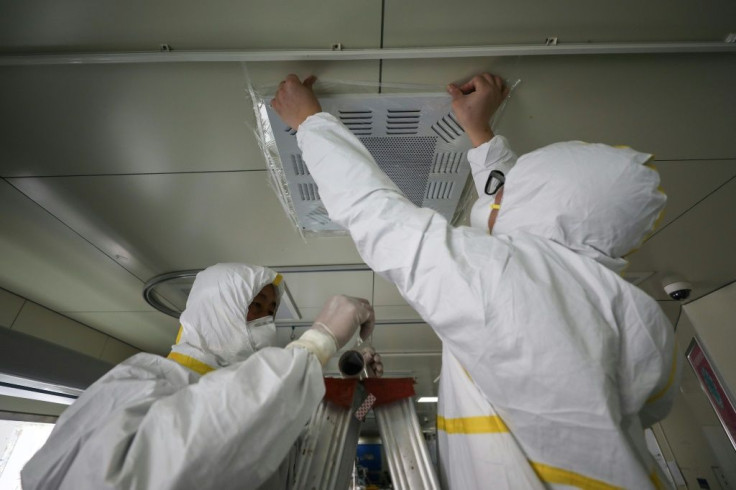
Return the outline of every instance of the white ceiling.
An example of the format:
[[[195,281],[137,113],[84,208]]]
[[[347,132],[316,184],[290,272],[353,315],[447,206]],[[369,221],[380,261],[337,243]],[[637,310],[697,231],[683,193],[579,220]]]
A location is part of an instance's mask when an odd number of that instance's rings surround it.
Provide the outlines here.
[[[217,262],[237,261],[276,266],[362,263],[349,237],[300,238],[269,185],[264,159],[253,135],[253,118],[243,65],[235,63],[143,64],[0,67],[0,286],[142,349],[164,354],[176,335],[177,321],[150,308],[142,298],[143,283],[156,275],[177,270],[198,269]],[[734,137],[736,54],[684,55],[629,55],[248,64],[247,71],[259,87],[275,84],[289,72],[331,79],[432,84],[442,86],[486,69],[522,81],[499,127],[519,153],[559,140],[577,139],[627,145],[654,153],[670,201],[663,227],[632,258],[631,272],[656,272],[642,287],[659,300],[670,317],[676,318],[680,306],[667,300],[657,282],[663,272],[679,271],[694,282],[696,297],[736,278],[734,210],[736,206],[736,141]],[[0,0],[0,53],[156,51],[163,42],[176,49],[273,49],[328,48],[339,41],[347,48],[537,43],[552,35],[565,42],[722,40],[733,26],[736,2],[720,0],[705,5],[688,0],[594,4],[578,0],[564,4],[527,0],[502,6],[478,0],[462,2],[404,0],[282,2],[65,2]],[[290,274],[285,278],[304,318],[311,319],[327,296],[340,292],[368,297],[375,302],[379,320],[417,319],[393,286],[368,271]],[[387,370],[417,377],[419,394],[434,395],[440,366],[439,341],[427,325],[397,324],[379,326],[372,342],[385,354]],[[355,90],[330,84],[326,92]],[[280,329],[281,341],[288,341],[290,329]]]

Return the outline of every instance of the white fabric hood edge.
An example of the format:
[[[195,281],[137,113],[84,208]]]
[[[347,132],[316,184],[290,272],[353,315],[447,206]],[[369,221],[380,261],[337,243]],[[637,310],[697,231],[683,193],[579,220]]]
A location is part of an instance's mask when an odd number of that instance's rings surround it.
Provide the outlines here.
[[[245,360],[256,351],[252,348],[253,343],[247,328],[247,320],[248,307],[259,292],[269,284],[273,284],[276,289],[278,304],[283,292],[283,283],[279,274],[275,271],[265,267],[231,263],[222,263],[210,267],[198,273],[191,289],[184,312],[180,315],[181,331],[177,344],[172,346],[172,352],[193,358],[215,369]]]
[[[621,272],[628,263],[623,257],[640,246],[661,215],[666,202],[666,195],[659,189],[660,179],[656,170],[646,164],[653,156],[630,149],[574,141],[554,144],[522,156],[508,173],[501,208],[493,230],[494,235],[508,235],[526,233],[547,238],[580,254],[590,257],[613,271]]]

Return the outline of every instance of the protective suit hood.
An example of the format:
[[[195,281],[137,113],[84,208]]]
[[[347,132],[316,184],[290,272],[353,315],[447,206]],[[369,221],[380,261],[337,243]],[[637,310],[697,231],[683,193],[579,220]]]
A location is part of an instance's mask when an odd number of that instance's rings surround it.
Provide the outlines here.
[[[509,235],[524,233],[544,237],[592,259],[617,272],[622,270],[628,263],[622,257],[637,248],[652,230],[665,205],[666,197],[658,188],[660,181],[658,172],[646,164],[652,156],[626,148],[616,148],[601,144],[589,144],[582,142],[566,142],[551,145],[522,156],[506,176],[503,200],[492,234],[497,235]],[[486,224],[490,211],[485,211]]]
[[[278,304],[284,287],[280,275],[269,268],[240,264],[217,264],[198,273],[188,298],[185,310],[180,317],[181,327],[176,346],[172,346],[172,353],[168,356],[200,372],[209,370],[202,366],[198,369],[198,362],[214,369],[243,361],[264,345],[264,338],[260,331],[256,334],[255,329],[269,328],[264,321],[247,322],[248,308],[242,305],[249,305],[260,291],[269,284],[273,284],[276,290],[276,299]],[[271,334],[275,338],[275,329],[271,323]]]

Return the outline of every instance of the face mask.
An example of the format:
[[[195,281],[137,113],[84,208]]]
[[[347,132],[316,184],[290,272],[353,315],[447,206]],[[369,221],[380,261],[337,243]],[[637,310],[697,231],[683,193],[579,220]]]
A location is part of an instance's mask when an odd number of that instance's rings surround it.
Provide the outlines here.
[[[246,323],[246,332],[250,340],[251,345],[254,351],[258,351],[266,347],[275,345],[277,338],[276,327],[273,316],[267,316]]]

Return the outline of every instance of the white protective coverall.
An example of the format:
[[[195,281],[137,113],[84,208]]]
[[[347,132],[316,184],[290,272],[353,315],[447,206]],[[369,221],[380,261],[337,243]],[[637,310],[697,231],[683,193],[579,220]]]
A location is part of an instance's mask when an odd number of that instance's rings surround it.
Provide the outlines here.
[[[295,454],[294,444],[325,393],[321,365],[316,356],[301,348],[265,348],[255,353],[253,347],[275,333],[263,335],[251,327],[245,328],[248,305],[264,286],[280,282],[281,277],[270,269],[239,264],[218,264],[198,273],[181,319],[180,337],[169,358],[141,352],[118,365],[92,385],[62,414],[46,444],[25,466],[21,475],[24,490],[73,489],[279,489],[290,488],[287,482]]]
[[[644,164],[651,157],[631,150],[574,142],[556,144],[523,156],[506,175],[505,194],[492,236],[488,231],[488,198],[482,198],[473,218],[481,227],[452,227],[439,213],[413,205],[378,167],[361,142],[332,116],[321,112],[301,123],[296,137],[331,219],[348,229],[363,259],[375,271],[395,284],[405,299],[436,332],[443,342],[443,367],[440,384],[438,419],[441,478],[445,487],[453,490],[551,488],[651,488],[666,485],[646,447],[643,428],[664,417],[672,402],[679,373],[672,326],[654,300],[616,274],[626,262],[620,257],[639,244],[652,228],[667,199],[658,189],[659,175]],[[510,169],[516,158],[503,137],[498,136],[467,154],[480,190],[492,168]]]

